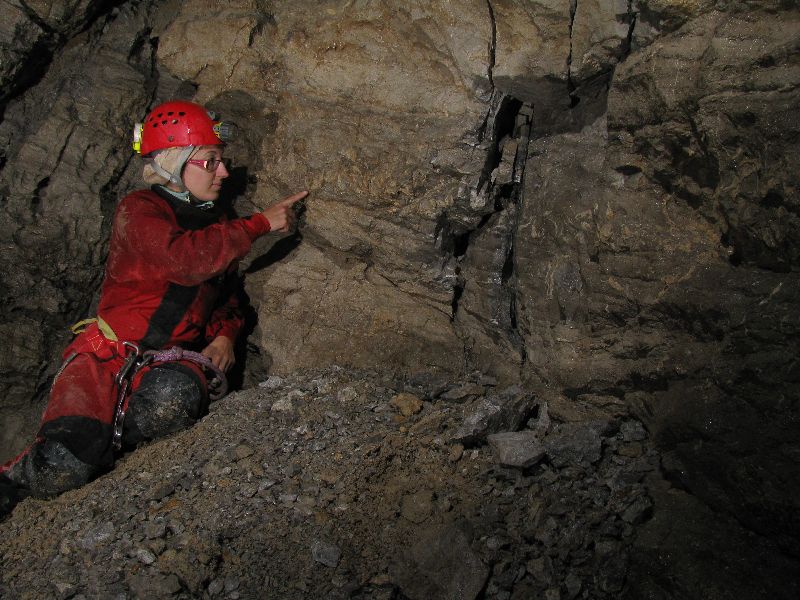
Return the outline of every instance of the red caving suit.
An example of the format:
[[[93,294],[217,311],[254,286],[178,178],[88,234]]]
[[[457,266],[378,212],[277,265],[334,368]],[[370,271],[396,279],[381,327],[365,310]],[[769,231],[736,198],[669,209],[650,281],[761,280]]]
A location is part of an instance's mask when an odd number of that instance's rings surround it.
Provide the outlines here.
[[[200,352],[216,336],[223,335],[235,340],[242,325],[242,317],[238,307],[239,280],[236,272],[238,261],[248,253],[254,240],[271,229],[268,220],[259,213],[251,217],[228,220],[216,207],[206,211],[177,200],[157,185],[150,190],[134,191],[121,201],[115,214],[98,314],[117,335],[118,343],[105,338],[94,323],[76,337],[63,354],[65,360],[77,353],[54,381],[35,444],[48,439],[59,441],[76,457],[89,465],[108,466],[114,463],[111,442],[115,406],[114,379],[124,362],[126,352],[122,341],[134,342],[143,350],[168,348],[175,345]],[[0,474],[10,470],[30,449],[0,468]],[[186,366],[202,374],[194,363],[183,362]]]

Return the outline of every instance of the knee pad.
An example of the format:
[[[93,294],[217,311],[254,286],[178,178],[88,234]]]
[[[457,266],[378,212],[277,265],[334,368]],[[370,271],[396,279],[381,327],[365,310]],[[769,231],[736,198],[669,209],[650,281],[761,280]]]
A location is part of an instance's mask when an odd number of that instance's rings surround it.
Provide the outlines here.
[[[143,441],[152,440],[188,427],[207,412],[208,404],[208,397],[205,385],[193,370],[178,363],[168,363],[150,368],[143,376],[130,398],[123,426],[123,441],[126,446],[134,446]]]
[[[68,450],[64,444],[58,441],[46,439],[41,441],[37,441],[30,449],[11,469],[8,474],[13,483],[21,488],[30,490],[31,495],[40,498],[51,497],[81,486],[87,483],[103,471],[103,467],[85,463]]]

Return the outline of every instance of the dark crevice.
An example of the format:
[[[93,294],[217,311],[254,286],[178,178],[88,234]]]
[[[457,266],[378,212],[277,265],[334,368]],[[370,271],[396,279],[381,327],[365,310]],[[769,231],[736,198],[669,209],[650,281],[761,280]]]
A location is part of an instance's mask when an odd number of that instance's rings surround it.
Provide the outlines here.
[[[48,187],[50,180],[49,176],[45,177],[38,182],[36,187],[31,198],[31,208],[34,215],[38,214],[38,211],[41,205],[43,191]]]
[[[569,43],[569,50],[567,60],[567,90],[570,97],[570,106],[571,108],[577,105],[580,100],[578,97],[573,95],[577,87],[572,78],[573,39],[573,30],[574,22],[577,11],[577,0],[570,0]]]
[[[63,144],[53,164],[56,165],[60,164],[62,161],[65,153],[70,144],[71,139],[75,130],[73,126],[67,134]]]
[[[492,180],[492,175],[501,163],[502,157],[503,145],[519,135],[518,117],[524,105],[521,100],[508,96],[496,96],[491,101],[491,107],[479,142],[486,147],[484,164],[478,177],[458,199],[455,207],[440,216],[437,224],[436,233],[441,249],[446,253],[458,257],[464,256],[469,245],[470,236],[485,227],[493,214],[505,208],[522,178],[521,171],[524,167],[524,158],[520,160],[520,155],[527,155],[527,140],[519,145],[513,166],[514,174],[512,181],[495,184]],[[485,202],[486,208],[476,210],[470,208],[470,194],[482,195],[491,201]],[[531,111],[527,110],[525,119],[528,123],[528,131]]]
[[[649,373],[645,374],[633,372],[627,379],[611,383],[591,383],[578,387],[562,389],[563,395],[573,401],[577,401],[583,396],[611,396],[623,400],[627,393],[643,391],[648,393],[661,392],[668,390],[671,383],[686,377],[660,375]]]
[[[0,121],[4,119],[5,111],[9,103],[37,84],[45,76],[53,57],[55,44],[50,40],[39,41],[31,47],[30,54],[24,58],[25,66],[9,81],[0,94]]]
[[[151,28],[146,28],[137,35],[134,40],[127,55],[127,60],[129,64],[137,64],[140,60],[140,56],[144,51],[146,45],[152,42],[150,36],[152,32]]]
[[[784,198],[782,193],[775,189],[770,189],[764,196],[761,201],[762,205],[769,208],[777,208],[784,205]],[[792,207],[786,206],[785,208],[791,212]]]
[[[523,177],[528,154],[528,148],[533,121],[533,108],[529,105],[521,105],[517,111],[513,134],[518,143],[517,152],[515,157],[513,177],[513,185],[508,191],[508,197],[516,208],[513,225],[511,229],[511,237],[501,275],[502,286],[508,295],[509,301],[509,323],[513,337],[520,354],[520,369],[525,368],[527,357],[524,341],[518,330],[518,301],[517,278],[515,256],[516,236],[519,226],[519,221],[523,203]]]
[[[452,253],[454,257],[459,258],[465,256],[470,243],[470,239],[471,235],[483,229],[490,219],[493,213],[489,213],[483,217],[476,227],[453,237],[452,246]]]
[[[632,176],[642,172],[641,168],[637,166],[633,165],[621,165],[614,168],[614,170],[626,177]]]
[[[567,59],[567,90],[570,109],[577,109],[575,117],[579,123],[585,124],[591,122],[601,114],[606,113],[606,99],[616,67],[614,63],[595,70],[594,74],[588,75],[584,74],[581,79],[579,57],[575,55],[574,38],[574,29],[578,8],[578,0],[571,0],[570,7],[569,36],[569,47]],[[624,61],[633,50],[633,38],[638,16],[632,0],[628,0],[625,14],[617,16],[618,22],[627,25],[625,39],[620,41],[619,46],[613,53],[617,63]],[[573,62],[578,63],[573,70]]]
[[[463,282],[460,283],[453,286],[453,296],[451,302],[451,314],[450,321],[453,322],[454,321],[459,308],[459,302],[463,294],[464,288]]]
[[[728,231],[722,234],[720,240],[720,244],[728,250],[728,256],[729,263],[736,268],[742,264],[741,250],[737,246],[733,238],[732,233],[730,230],[730,224]]]
[[[516,191],[521,200],[522,184],[528,156],[528,149],[533,122],[533,107],[529,104],[524,104],[518,108],[516,116],[514,134],[518,141],[518,150],[515,158],[513,182],[517,184]]]
[[[631,391],[644,391],[650,393],[668,390],[672,380],[683,378],[679,376],[669,377],[665,375],[649,374],[642,374],[633,372],[630,376],[631,385],[633,386]]]
[[[31,8],[28,5],[24,0],[20,0],[19,4],[27,18],[46,33],[52,35],[56,35],[59,33],[51,27]]]
[[[454,207],[439,216],[435,231],[437,242],[443,252],[459,257],[465,254],[470,235],[484,227],[493,213],[502,209],[505,205],[502,199],[498,202],[497,190],[491,179],[492,173],[498,166],[502,158],[502,144],[514,135],[517,116],[522,106],[522,102],[515,98],[495,93],[492,98],[487,116],[479,133],[478,145],[486,147],[484,163],[476,181],[470,182],[460,194]],[[470,197],[472,193],[493,199],[485,204],[492,207],[475,210],[470,207]],[[515,160],[515,169],[525,165]],[[497,187],[502,190],[502,185]]]
[[[492,300],[492,312],[489,316],[497,333],[506,336],[517,349],[525,362],[524,344],[518,330],[514,241],[522,196],[522,185],[533,115],[532,107],[517,98],[500,94],[495,90],[478,142],[485,152],[483,166],[478,177],[462,190],[456,203],[449,211],[441,215],[437,227],[437,238],[441,249],[454,265],[455,279],[451,304],[451,321],[457,320],[471,265],[480,264],[485,257],[468,253],[477,235],[487,233],[500,243],[494,245],[500,253],[488,263],[490,270],[496,269],[493,281],[483,293],[488,293]],[[477,319],[488,316],[474,314]],[[479,288],[488,284],[478,283]]]
[[[251,32],[248,39],[248,47],[252,47],[256,39],[262,35],[266,26],[275,26],[276,22],[275,18],[270,8],[264,4],[262,7],[262,2],[258,0],[258,17],[256,25]]]
[[[629,56],[633,48],[633,36],[637,21],[638,13],[633,8],[633,0],[628,0],[627,10],[628,26],[627,36],[623,48],[623,55],[620,60],[623,60]]]
[[[624,398],[626,391],[631,391],[626,384],[620,382],[617,386],[609,385],[605,386],[601,385],[593,386],[590,384],[583,386],[572,388],[565,388],[561,390],[563,395],[571,401],[578,401],[581,396],[594,395],[610,396],[618,398]]]
[[[491,30],[491,38],[488,50],[488,62],[487,75],[493,93],[495,88],[493,78],[493,72],[496,60],[496,51],[497,33],[496,20],[491,0],[486,0],[490,18]]]
[[[516,226],[512,232],[512,238],[501,273],[502,286],[509,291],[509,320],[512,331],[517,332],[518,327],[517,312],[517,299],[516,288],[514,254],[514,238]],[[524,351],[524,343],[519,345]]]
[[[484,165],[478,181],[477,189],[481,190],[487,184],[491,187],[490,179],[493,172],[499,165],[502,157],[502,144],[514,135],[516,119],[522,104],[521,100],[508,96],[502,96],[498,104],[495,115],[491,122],[492,130],[490,134],[490,144]]]
[[[515,273],[514,258],[514,249],[512,245],[507,254],[501,273],[501,281],[505,282],[509,282],[512,278]]]
[[[149,39],[150,47],[150,55],[148,63],[148,76],[145,83],[149,100],[148,104],[148,108],[152,106],[155,102],[160,78],[157,66],[157,54],[159,42],[159,37],[154,37]]]
[[[111,14],[114,9],[123,4],[126,0],[109,0],[105,2],[98,2],[92,11],[87,14],[84,21],[76,24],[78,28],[61,30],[52,27],[22,0],[19,5],[29,20],[42,30],[43,34],[20,59],[22,66],[9,80],[4,82],[3,88],[0,92],[0,121],[2,121],[8,104],[39,83],[45,76],[57,52],[62,48],[73,38],[89,30],[99,19]]]

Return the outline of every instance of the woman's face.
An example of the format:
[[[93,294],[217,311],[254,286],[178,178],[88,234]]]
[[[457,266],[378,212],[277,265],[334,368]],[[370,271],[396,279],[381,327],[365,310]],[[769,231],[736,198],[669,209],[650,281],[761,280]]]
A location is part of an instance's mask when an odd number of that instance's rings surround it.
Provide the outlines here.
[[[230,175],[222,159],[222,146],[200,146],[192,155],[183,168],[182,179],[186,188],[198,201],[216,201],[219,196],[223,179]]]

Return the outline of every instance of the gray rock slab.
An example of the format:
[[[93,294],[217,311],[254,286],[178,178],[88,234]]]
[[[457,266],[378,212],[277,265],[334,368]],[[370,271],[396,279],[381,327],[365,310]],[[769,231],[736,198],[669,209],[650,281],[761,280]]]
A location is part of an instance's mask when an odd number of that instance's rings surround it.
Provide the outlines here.
[[[393,582],[400,587],[403,594],[412,600],[428,600],[432,598],[447,598],[453,600],[472,600],[478,596],[483,588],[490,571],[470,546],[471,535],[458,526],[452,524],[431,529],[412,547],[395,560],[389,567],[389,575]]]
[[[517,430],[525,422],[535,406],[535,400],[532,394],[527,393],[520,386],[512,386],[495,395],[487,396],[465,406],[463,421],[450,438],[450,442],[457,442],[469,446],[474,446],[484,441],[488,435],[500,432]]]
[[[496,461],[504,466],[520,468],[526,468],[535,464],[546,455],[546,448],[534,431],[525,430],[518,432],[506,432],[488,435],[487,440]]]
[[[311,548],[313,560],[331,568],[335,568],[338,564],[341,557],[341,550],[337,545],[320,540],[316,540]]]
[[[595,463],[600,459],[602,450],[602,440],[601,433],[607,424],[599,420],[586,423],[569,423],[557,425],[544,441],[547,454],[551,462],[557,467],[562,467],[570,464],[579,465],[583,463]]]

